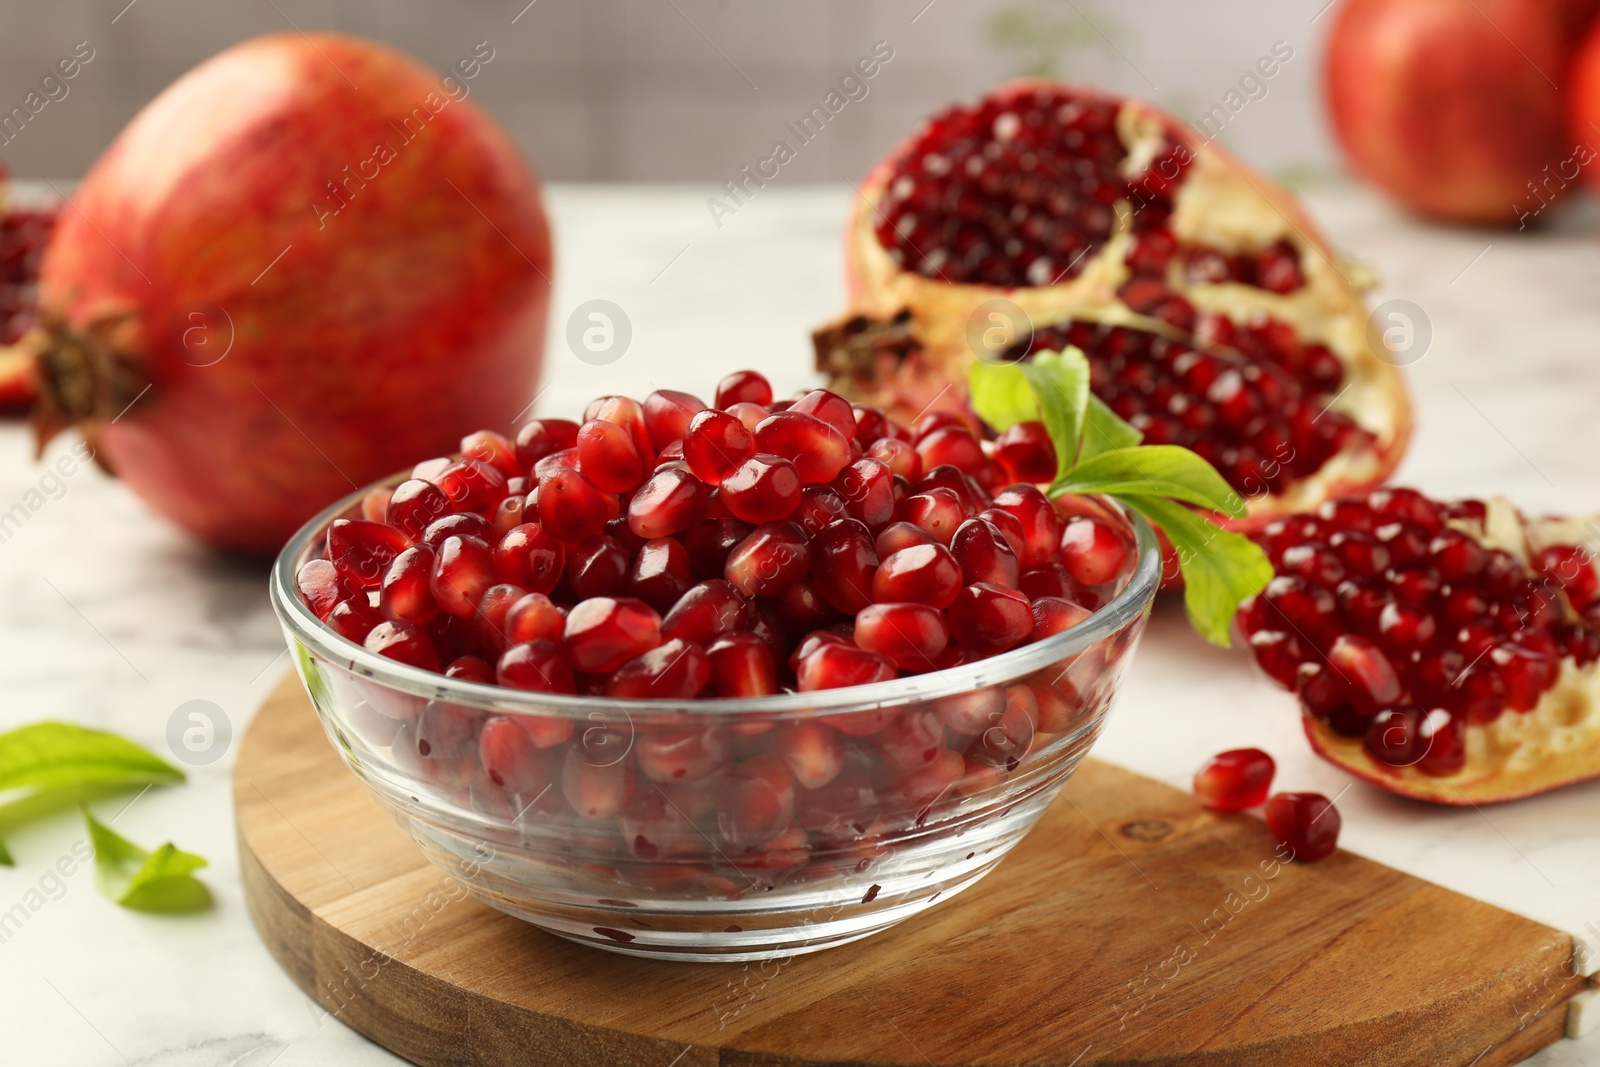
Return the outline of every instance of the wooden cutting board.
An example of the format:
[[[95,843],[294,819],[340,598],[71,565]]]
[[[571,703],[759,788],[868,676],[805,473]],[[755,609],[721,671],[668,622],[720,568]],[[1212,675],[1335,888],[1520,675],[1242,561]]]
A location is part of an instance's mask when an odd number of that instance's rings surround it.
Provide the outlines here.
[[[1510,1065],[1564,1035],[1567,1000],[1584,987],[1573,974],[1571,936],[1344,852],[1316,864],[1272,866],[1274,844],[1258,819],[1205,813],[1184,792],[1089,759],[1035,829],[993,873],[966,892],[880,935],[826,951],[762,964],[689,964],[624,957],[569,943],[467,898],[421,856],[342,764],[293,675],[268,698],[242,743],[233,779],[243,878],[251,914],[267,946],[294,981],[334,1017],[417,1064],[683,1067],[781,1065],[1318,1065]]]

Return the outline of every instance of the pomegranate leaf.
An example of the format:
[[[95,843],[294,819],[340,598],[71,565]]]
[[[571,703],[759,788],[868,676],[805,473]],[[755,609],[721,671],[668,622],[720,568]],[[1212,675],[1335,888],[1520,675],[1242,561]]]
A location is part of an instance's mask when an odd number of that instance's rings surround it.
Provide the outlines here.
[[[1191,624],[1207,640],[1224,647],[1230,644],[1230,624],[1242,600],[1260,592],[1275,575],[1271,564],[1260,547],[1243,535],[1223,530],[1189,508],[1168,499],[1140,494],[1120,494],[1116,498],[1161,529],[1173,545],[1185,583],[1185,604]]]
[[[1057,478],[1063,477],[1076,464],[1085,426],[1085,416],[1090,396],[1090,370],[1086,357],[1075,347],[1058,353],[1046,352],[1037,353],[1030,362],[1015,364],[1034,393],[1041,419],[1051,440],[1055,445],[1058,463]]]
[[[1237,519],[1247,510],[1242,499],[1209,464],[1187,448],[1173,445],[1158,445],[1127,448],[1104,452],[1080,463],[1052,487],[1052,493],[1098,494],[1114,496],[1133,495],[1157,496],[1187,502]]]
[[[148,852],[112,831],[84,808],[83,813],[95,854],[96,880],[101,893],[119,905],[136,910],[165,913],[191,912],[210,907],[212,897],[207,887],[192,876],[192,872],[208,865],[202,857],[179,850],[172,843],[165,843],[153,852]]]
[[[1084,421],[1084,430],[1079,444],[1078,461],[1080,465],[1103,453],[1126,449],[1140,444],[1143,438],[1142,433],[1117,415],[1102,400],[1090,393]]]
[[[0,866],[15,866],[15,861],[8,849],[3,840],[0,840]]]
[[[112,733],[49,720],[0,734],[0,792],[18,789],[46,790],[92,786],[111,787],[180,782],[185,777],[182,771],[164,761],[140,745]]]
[[[981,359],[974,362],[969,372],[968,388],[972,407],[981,418],[999,433],[1016,424],[1039,419],[1039,405],[1032,386],[1017,363]]]

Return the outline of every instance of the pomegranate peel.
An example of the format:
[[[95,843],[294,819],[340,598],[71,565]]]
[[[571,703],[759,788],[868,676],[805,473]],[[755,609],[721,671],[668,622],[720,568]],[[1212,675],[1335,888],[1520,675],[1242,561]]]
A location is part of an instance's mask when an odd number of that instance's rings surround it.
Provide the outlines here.
[[[1593,519],[1527,518],[1505,499],[1440,504],[1399,488],[1327,503],[1315,513],[1270,524],[1261,535],[1281,574],[1264,593],[1241,609],[1240,622],[1259,663],[1281,685],[1299,689],[1305,734],[1316,753],[1363,779],[1402,796],[1448,805],[1477,805],[1531,796],[1600,775],[1600,571],[1600,527]],[[1335,540],[1345,575],[1312,557]],[[1326,667],[1337,657],[1326,645],[1336,630],[1346,668],[1335,679]],[[1437,624],[1420,630],[1396,622],[1419,617]]]
[[[1412,432],[1409,402],[1397,369],[1370,347],[1359,272],[1340,261],[1289,193],[1148,103],[1047,81],[1024,80],[1001,87],[974,106],[951,108],[893,150],[865,177],[846,238],[851,312],[815,334],[818,364],[838,391],[896,413],[963,409],[963,397],[945,383],[962,380],[973,360],[1006,348],[1008,357],[1027,354],[1031,332],[1076,327],[1135,336],[1143,346],[1177,343],[1224,358],[1232,368],[1271,363],[1286,374],[1314,424],[1322,414],[1350,430],[1327,458],[1294,478],[1231,477],[1250,509],[1232,528],[1251,529],[1329,498],[1381,483],[1398,464]],[[1264,438],[1255,442],[1264,465],[1288,465],[1289,457]],[[1074,185],[1061,178],[1069,165],[1094,172]],[[1266,257],[1290,266],[1264,278],[1258,267]],[[1194,266],[1213,260],[1232,273],[1208,275]],[[1141,242],[1162,245],[1158,256],[1143,255]],[[985,332],[992,326],[1008,339],[997,345]],[[1138,427],[1145,410],[1121,413]],[[1060,170],[1045,175],[1047,155]],[[1051,258],[1052,247],[1078,251]],[[1156,386],[1171,381],[1158,366]],[[1097,373],[1097,396],[1107,382]]]

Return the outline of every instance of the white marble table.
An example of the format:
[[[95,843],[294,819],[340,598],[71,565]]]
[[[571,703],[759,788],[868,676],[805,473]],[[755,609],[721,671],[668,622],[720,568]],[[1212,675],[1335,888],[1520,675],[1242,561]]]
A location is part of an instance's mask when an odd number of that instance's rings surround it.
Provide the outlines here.
[[[19,927],[0,934],[0,1059],[9,1064],[180,1067],[362,1067],[400,1062],[324,1014],[281,973],[255,936],[241,899],[228,788],[233,753],[193,770],[188,786],[148,792],[122,814],[116,828],[147,847],[168,839],[210,858],[216,910],[200,917],[159,918],[122,911],[98,896],[87,869],[31,898],[48,868],[83,836],[77,816],[65,814],[6,836],[19,865],[0,871],[0,915],[26,899],[40,904]],[[1586,205],[1543,233],[1520,235],[1435,229],[1402,218],[1365,191],[1337,187],[1311,195],[1312,208],[1339,245],[1375,265],[1388,281],[1380,296],[1414,300],[1432,320],[1432,349],[1411,369],[1422,429],[1402,477],[1439,494],[1503,492],[1538,510],[1600,509],[1600,298],[1600,212]],[[169,716],[188,700],[214,701],[241,734],[262,697],[289,667],[266,600],[264,568],[219,561],[152,516],[114,482],[88,469],[0,546],[0,728],[53,716],[118,729],[163,752]],[[769,187],[717,229],[704,206],[710,188],[556,187],[550,197],[559,236],[556,310],[541,413],[565,412],[597,392],[645,393],[657,383],[707,392],[720,374],[749,364],[767,368],[784,391],[811,382],[808,330],[842,306],[839,241],[849,188]],[[1364,786],[1312,756],[1300,735],[1291,700],[1258,677],[1245,658],[1204,647],[1168,604],[1155,620],[1097,755],[1184,787],[1203,755],[1247,743],[1265,746],[1280,762],[1279,785],[1338,795],[1348,848],[1563,929],[1600,928],[1600,782],[1488,811],[1435,809],[1406,803]],[[634,334],[626,356],[603,368],[581,362],[564,344],[567,313],[588,299],[609,299],[627,311]],[[22,425],[0,423],[0,512],[39,484]],[[1600,1038],[1562,1042],[1527,1062],[1542,1067],[1600,1065]],[[100,803],[101,816],[116,816],[124,801]]]

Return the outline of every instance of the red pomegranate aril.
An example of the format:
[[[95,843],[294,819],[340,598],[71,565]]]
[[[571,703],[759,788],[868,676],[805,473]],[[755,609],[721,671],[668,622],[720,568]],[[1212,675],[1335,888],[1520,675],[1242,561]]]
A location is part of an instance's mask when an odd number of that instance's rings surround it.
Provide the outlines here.
[[[632,795],[633,777],[625,761],[610,763],[591,761],[591,754],[576,744],[566,751],[562,768],[562,792],[567,802],[579,816],[589,819],[611,818],[621,813]]]
[[[1267,827],[1275,839],[1290,848],[1293,860],[1309,862],[1322,859],[1335,851],[1342,820],[1336,807],[1323,794],[1300,792],[1275,794],[1267,802],[1265,813]]]
[[[714,407],[724,409],[739,403],[749,403],[765,406],[771,404],[773,397],[772,387],[764,376],[752,370],[741,370],[729,374],[719,382],[715,394]]]
[[[1421,726],[1422,743],[1425,747],[1417,759],[1416,766],[1421,773],[1432,776],[1447,776],[1457,773],[1465,766],[1466,755],[1465,723],[1462,717],[1443,709],[1434,709],[1428,713]]]
[[[388,502],[392,495],[392,489],[380,486],[369,490],[363,495],[360,504],[361,517],[367,521],[386,522]]]
[[[1011,481],[1030,484],[1051,482],[1056,477],[1058,464],[1053,444],[1043,424],[1035,420],[1015,424],[1000,435],[995,442],[994,459],[1000,463]]]
[[[459,513],[445,516],[429,525],[423,534],[421,542],[437,550],[449,537],[455,536],[476,538],[487,543],[494,543],[496,539],[492,525],[483,516],[471,513]]]
[[[1359,531],[1342,530],[1333,534],[1328,541],[1329,547],[1339,558],[1351,575],[1358,577],[1372,577],[1384,573],[1390,565],[1390,555],[1387,548],[1379,544],[1370,534]]]
[[[542,458],[535,462],[531,470],[531,476],[536,482],[543,479],[547,474],[561,467],[577,468],[579,460],[577,448],[574,446],[551,454]]]
[[[640,730],[634,740],[634,752],[641,773],[650,781],[668,785],[699,782],[716,775],[727,767],[734,753],[727,732],[719,728],[695,725],[686,727],[654,728]],[[682,650],[696,647],[677,642],[670,642],[654,652],[673,646],[682,646],[676,651],[680,658],[688,654]]]
[[[1013,555],[1019,562],[1019,574],[1023,555],[1028,553],[1029,548],[1021,522],[1010,512],[991,506],[977,513],[976,518],[986,521],[998,530],[1011,550]]]
[[[884,558],[902,549],[918,545],[928,545],[937,543],[930,533],[911,523],[902,521],[893,523],[880,530],[875,538],[874,546],[879,557]]]
[[[1386,648],[1393,651],[1404,653],[1419,649],[1432,643],[1437,633],[1437,625],[1432,615],[1414,607],[1388,603],[1380,613],[1377,625],[1378,636]]]
[[[367,650],[408,665],[430,671],[439,671],[439,660],[435,643],[426,630],[412,623],[385,620],[376,624],[366,635],[363,643]]]
[[[666,615],[661,622],[661,636],[665,641],[678,638],[706,647],[721,635],[747,630],[754,622],[754,613],[745,599],[738,594],[729,582],[721,578],[704,581],[690,589]]]
[[[1574,607],[1582,610],[1600,598],[1600,572],[1596,571],[1594,554],[1584,547],[1570,543],[1545,547],[1534,556],[1533,567],[1551,583],[1564,591]]]
[[[756,427],[755,436],[759,451],[783,457],[793,463],[802,484],[831,483],[852,460],[849,436],[833,425],[804,412],[782,411],[770,416]]]
[[[792,583],[806,576],[811,570],[811,552],[805,533],[798,525],[788,522],[773,522],[758,526],[729,554],[725,567],[724,576],[737,592],[747,597],[775,595]]]
[[[627,589],[631,563],[630,554],[620,541],[607,534],[578,543],[570,549],[561,584],[556,589],[557,595],[573,603],[598,597],[621,596]]]
[[[1347,572],[1346,566],[1328,546],[1315,542],[1291,546],[1284,550],[1277,564],[1278,573],[1298,576],[1330,589],[1344,579]]]
[[[746,402],[740,402],[729,406],[726,410],[727,414],[731,415],[738,419],[753,436],[756,427],[772,413],[773,409],[758,404]]]
[[[893,472],[881,461],[870,458],[861,458],[845,468],[833,482],[833,487],[844,500],[850,515],[873,529],[883,526],[894,517],[895,505],[893,490]]]
[[[518,429],[515,439],[515,449],[518,462],[524,474],[531,472],[535,463],[546,456],[575,446],[578,429],[578,423],[563,419],[536,419],[525,424]]]
[[[509,606],[504,619],[504,629],[508,645],[544,640],[559,642],[564,631],[565,617],[560,608],[542,592],[528,592]]]
[[[1098,600],[1083,592],[1060,563],[1051,563],[1024,571],[1019,580],[1019,588],[1031,599],[1050,597],[1067,599],[1093,606]]]
[[[342,636],[357,643],[363,643],[369,634],[385,618],[377,609],[369,604],[366,593],[362,592],[345,598],[336,603],[325,620],[329,627]]]
[[[622,493],[632,490],[644,479],[645,459],[640,454],[633,434],[623,426],[599,418],[583,423],[577,436],[578,470],[589,483],[604,491]]]
[[[378,587],[391,562],[412,543],[403,532],[386,525],[364,520],[336,519],[329,527],[327,556],[349,589],[368,589]]]
[[[663,643],[624,663],[611,674],[606,683],[605,692],[608,697],[667,700],[687,700],[697,695],[709,681],[709,664],[706,651],[698,645],[675,639]]]
[[[1131,552],[1131,547],[1123,537],[1102,521],[1089,517],[1079,517],[1068,523],[1062,530],[1060,540],[1061,561],[1073,579],[1083,585],[1096,586],[1111,582],[1124,570]]]
[[[983,468],[987,459],[979,443],[970,430],[956,426],[945,426],[919,438],[916,444],[916,449],[925,471],[943,465],[952,466],[964,473],[975,474]]]
[[[976,481],[952,465],[942,464],[929,469],[912,489],[915,494],[924,494],[940,488],[949,490],[959,499],[967,515],[990,505],[992,500]]]
[[[1047,596],[1033,599],[1031,609],[1034,622],[1032,636],[1034,640],[1040,640],[1066,631],[1089,617],[1091,613],[1087,608],[1071,600],[1059,597]]]
[[[385,522],[413,540],[420,539],[428,526],[452,510],[450,502],[443,490],[430,482],[412,477],[400,483],[391,495],[386,508]]]
[[[710,672],[710,686],[719,697],[738,698],[768,695],[778,692],[777,667],[774,652],[770,643],[754,633],[729,633],[717,638],[707,649]]]
[[[677,469],[666,469],[656,473],[635,492],[628,505],[627,513],[629,527],[639,537],[649,539],[664,537],[683,532],[698,523],[705,513],[708,497],[707,486],[692,474]]]
[[[1248,641],[1258,664],[1268,676],[1290,691],[1295,688],[1300,664],[1305,660],[1305,650],[1297,637],[1275,630],[1259,630],[1249,635]]]
[[[802,692],[849,687],[890,680],[896,677],[897,673],[892,663],[884,656],[858,647],[846,640],[820,643],[800,657],[796,666],[797,689]]]
[[[1275,764],[1270,755],[1257,748],[1226,750],[1208,759],[1196,774],[1193,786],[1195,796],[1202,806],[1214,811],[1234,812],[1249,809],[1265,802],[1275,773]]]
[[[636,553],[627,582],[628,594],[641,599],[660,612],[668,612],[692,585],[691,567],[688,552],[678,540],[667,536],[644,543]]]
[[[443,671],[445,677],[480,684],[494,684],[496,680],[495,669],[486,661],[476,656],[464,655],[452,660]]]
[[[796,464],[786,458],[766,453],[757,453],[742,462],[724,478],[719,488],[719,498],[732,514],[742,520],[756,525],[788,518],[799,504],[802,480]]]
[[[988,583],[975,583],[962,588],[946,611],[951,635],[965,647],[981,652],[994,653],[1002,652],[1027,640],[1032,631],[1033,619],[1029,599],[1020,591]]]
[[[1366,638],[1346,634],[1336,638],[1328,652],[1328,664],[1339,676],[1362,714],[1368,717],[1381,708],[1395,704],[1402,695],[1401,683],[1392,663],[1376,643]]]
[[[690,422],[697,413],[709,409],[706,404],[691,394],[674,390],[657,390],[647,396],[642,406],[647,431],[653,448],[659,452],[672,442],[683,438]]]
[[[922,476],[922,465],[920,457],[910,442],[893,438],[880,438],[867,447],[864,454],[867,458],[876,459],[888,466],[892,473],[914,482]]]
[[[379,609],[385,618],[424,626],[438,616],[440,609],[430,590],[435,558],[434,550],[426,545],[418,545],[407,549],[394,559],[386,572],[380,590]]]
[[[585,673],[606,673],[661,643],[661,618],[645,601],[634,598],[596,597],[575,605],[567,616],[564,633],[566,649],[574,667]]]
[[[478,430],[461,439],[460,450],[463,458],[475,460],[493,467],[508,479],[526,474],[527,467],[519,461],[515,445],[503,435],[490,430]]]
[[[742,762],[732,773],[719,791],[716,808],[720,836],[727,846],[740,851],[758,848],[771,842],[787,829],[793,817],[795,794],[794,782],[787,768],[780,760],[770,757],[759,757]]]
[[[811,546],[813,564],[812,577],[817,592],[836,610],[853,615],[875,600],[874,584],[880,561],[866,525],[855,519],[842,519],[827,526],[813,538]]]
[[[479,760],[491,782],[514,795],[531,797],[550,785],[555,768],[553,760],[536,749],[517,718],[512,716],[492,716],[483,723],[478,736]]]
[[[520,690],[559,694],[571,694],[576,692],[576,682],[571,663],[561,647],[555,640],[542,638],[510,645],[499,658],[496,670],[498,684]]]
[[[557,467],[540,477],[536,498],[540,523],[548,533],[562,541],[573,543],[585,540],[601,533],[607,520],[612,517],[612,506],[604,492],[593,485],[577,470],[567,467]]]
[[[1410,766],[1416,763],[1425,747],[1422,732],[1425,715],[1421,708],[1414,705],[1406,705],[1401,707],[1382,710],[1373,718],[1363,737],[1363,749],[1377,762],[1395,768]]]
[[[346,591],[332,561],[324,559],[312,559],[301,565],[296,574],[296,588],[307,606],[319,620],[325,620]]]
[[[934,711],[925,709],[913,709],[895,714],[884,728],[872,737],[872,745],[882,756],[885,763],[897,777],[924,769],[934,763],[945,749],[946,737],[944,729]]]
[[[1485,659],[1502,682],[1505,693],[1505,707],[1517,712],[1527,712],[1535,707],[1548,683],[1548,663],[1544,657],[1516,642],[1504,642],[1490,649]]]
[[[718,486],[735,469],[755,452],[755,440],[752,432],[735,415],[713,409],[700,411],[691,419],[683,436],[683,457],[693,473],[707,485]]]
[[[949,545],[959,527],[969,514],[967,504],[955,490],[941,486],[910,495],[898,509],[898,517],[926,531],[942,545]]]
[[[546,532],[540,523],[531,522],[515,526],[499,539],[494,550],[495,573],[500,581],[518,585],[533,592],[549,593],[561,577],[566,562],[567,545]]]
[[[512,491],[496,506],[489,519],[491,527],[496,537],[501,537],[528,520],[528,504],[526,492],[518,492]],[[525,482],[527,479],[511,479],[516,482]]]
[[[842,397],[828,390],[816,389],[805,394],[790,407],[789,411],[812,415],[831,425],[847,438],[856,437],[857,421],[852,405]]]
[[[488,544],[476,538],[453,536],[446,539],[438,548],[429,587],[433,598],[444,611],[456,616],[472,616],[484,593],[496,580],[494,555]]]
[[[913,546],[894,553],[882,560],[872,579],[872,599],[876,602],[912,602],[928,604],[936,608],[946,608],[955,600],[963,585],[961,565],[949,548],[939,544]]]
[[[801,490],[799,502],[788,518],[800,526],[808,536],[814,538],[829,525],[850,515],[844,499],[833,486],[809,485]],[[848,468],[841,478],[847,477],[850,472]]]
[[[854,642],[861,648],[881,654],[901,670],[923,672],[935,669],[938,658],[949,644],[950,634],[943,615],[938,609],[924,603],[872,603],[855,616]]]
[[[773,749],[778,752],[796,782],[806,791],[823,788],[836,779],[844,767],[845,747],[843,734],[831,727],[817,722],[796,722],[779,726],[774,736]]]
[[[1020,569],[1017,558],[1010,544],[995,526],[980,518],[967,519],[960,527],[951,542],[950,549],[962,568],[963,582],[969,585],[982,582],[1016,589],[1020,584]]]

